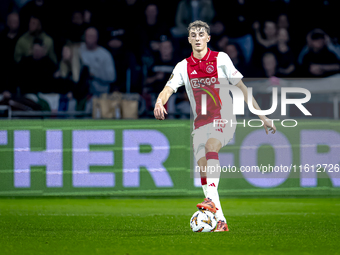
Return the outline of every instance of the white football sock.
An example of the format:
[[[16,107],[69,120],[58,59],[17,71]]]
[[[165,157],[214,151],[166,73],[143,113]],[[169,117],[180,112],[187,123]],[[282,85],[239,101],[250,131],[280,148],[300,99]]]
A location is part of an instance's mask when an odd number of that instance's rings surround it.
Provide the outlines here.
[[[206,197],[211,199],[214,202],[217,209],[215,216],[216,216],[217,220],[221,220],[226,222],[221,205],[218,192],[218,188],[220,176],[220,164],[218,158],[218,153],[216,152],[211,152],[206,154],[207,162],[207,182]]]

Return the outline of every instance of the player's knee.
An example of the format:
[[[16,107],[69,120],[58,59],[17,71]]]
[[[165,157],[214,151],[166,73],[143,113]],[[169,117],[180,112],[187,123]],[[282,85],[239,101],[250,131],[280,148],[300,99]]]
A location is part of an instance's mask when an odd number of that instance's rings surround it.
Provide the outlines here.
[[[220,148],[221,150],[222,145],[220,141],[214,138],[210,138],[210,140],[209,138],[205,145],[205,150],[206,154],[208,152],[219,152]]]
[[[207,142],[205,146],[205,150],[206,154],[208,152],[218,152],[218,146],[214,145],[216,144],[210,143]]]

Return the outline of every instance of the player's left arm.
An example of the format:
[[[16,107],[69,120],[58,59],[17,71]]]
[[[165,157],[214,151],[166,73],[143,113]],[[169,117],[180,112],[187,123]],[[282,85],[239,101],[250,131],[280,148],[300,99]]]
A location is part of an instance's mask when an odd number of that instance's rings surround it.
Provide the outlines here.
[[[267,135],[268,133],[268,129],[273,135],[276,131],[276,128],[273,122],[269,118],[264,115],[258,115],[261,120],[262,120],[264,124],[263,123],[266,133]],[[236,86],[242,90],[244,97],[245,102],[249,103],[248,102],[248,91],[246,86],[241,79],[236,85]],[[261,110],[261,109],[256,101],[254,97],[252,97],[252,101],[253,105],[256,110]]]

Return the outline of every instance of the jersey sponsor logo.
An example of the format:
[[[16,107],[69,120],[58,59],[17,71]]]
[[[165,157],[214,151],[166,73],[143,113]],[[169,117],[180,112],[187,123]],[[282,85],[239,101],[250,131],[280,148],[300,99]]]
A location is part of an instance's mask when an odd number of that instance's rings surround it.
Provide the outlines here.
[[[169,79],[169,81],[173,78],[174,74],[172,73]]]
[[[196,74],[197,74],[196,70],[194,70],[191,74],[191,75]]]
[[[193,89],[194,88],[199,89],[203,91],[211,97],[214,102],[214,103],[217,107],[217,102],[219,102],[222,107],[222,102],[218,92],[211,86],[209,85],[213,85],[217,83],[217,78],[215,77],[208,77],[206,78],[195,78],[190,80]]]
[[[206,72],[208,73],[212,73],[214,70],[214,66],[212,65],[208,65],[206,68]]]
[[[238,73],[237,69],[236,71],[231,74],[234,76]]]
[[[215,77],[211,77],[206,78],[195,78],[190,80],[192,87],[193,88],[198,88],[206,86],[209,86],[216,83],[217,82],[217,78]]]

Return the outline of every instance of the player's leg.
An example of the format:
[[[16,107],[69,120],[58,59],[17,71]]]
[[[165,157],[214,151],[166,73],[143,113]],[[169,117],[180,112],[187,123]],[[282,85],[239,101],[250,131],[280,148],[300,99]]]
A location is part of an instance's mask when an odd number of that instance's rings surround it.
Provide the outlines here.
[[[206,174],[207,162],[205,157],[206,156],[202,157],[197,161],[197,164],[200,168],[200,175],[202,188],[204,193],[205,197],[208,197],[206,196],[207,184],[207,172]]]
[[[200,168],[200,174],[202,187],[205,197],[204,201],[203,202],[198,204],[197,207],[200,209],[204,209],[209,210],[214,213],[216,212],[216,208],[214,203],[207,196],[207,178],[206,174],[207,162],[205,156],[205,145],[209,137],[209,127],[207,126],[203,126],[203,127],[196,129],[193,133],[193,146],[195,159],[197,160],[197,164]]]
[[[197,162],[198,166],[200,167],[200,171],[201,183],[202,187],[205,197],[204,201],[201,203],[197,204],[197,207],[200,209],[205,209],[210,211],[214,213],[216,213],[216,207],[214,203],[212,201],[207,195],[207,174],[206,170],[207,166],[207,162],[205,156],[202,156]]]
[[[197,162],[200,167],[201,179],[202,187],[206,198],[203,202],[198,204],[197,207],[206,209],[211,211],[215,213],[218,223],[215,232],[220,232],[229,231],[226,220],[223,214],[223,212],[219,198],[218,189],[219,180],[221,172],[220,169],[220,165],[218,157],[218,153],[222,146],[222,143],[218,139],[214,138],[209,138],[205,145],[206,157],[201,157],[199,161]]]
[[[217,210],[216,215],[217,220],[221,220],[226,222],[221,205],[218,192],[218,187],[220,178],[221,170],[218,154],[219,150],[222,148],[222,144],[218,139],[214,138],[209,138],[205,146],[206,157],[207,165],[207,186],[206,197],[209,197],[215,204]]]
[[[218,209],[215,215],[218,221],[218,224],[215,230],[215,232],[229,231],[226,220],[223,214],[218,192],[218,187],[221,170],[218,153],[223,146],[226,146],[233,136],[236,128],[236,126],[232,126],[220,125],[216,128],[214,125],[210,125],[209,138],[206,143],[205,148],[207,164],[207,169],[208,171],[210,166],[215,171],[211,175],[207,170],[207,196],[211,197],[217,209]]]
[[[194,154],[197,164],[200,168],[200,173],[202,188],[205,196],[205,200],[201,203],[196,206],[201,209],[203,208],[211,211],[215,214],[216,210],[214,203],[207,201],[207,196],[206,192],[207,188],[207,178],[206,174],[207,162],[205,156],[205,145],[207,141],[209,138],[209,127],[207,126],[203,126],[193,131],[192,135],[193,139],[193,149]]]

